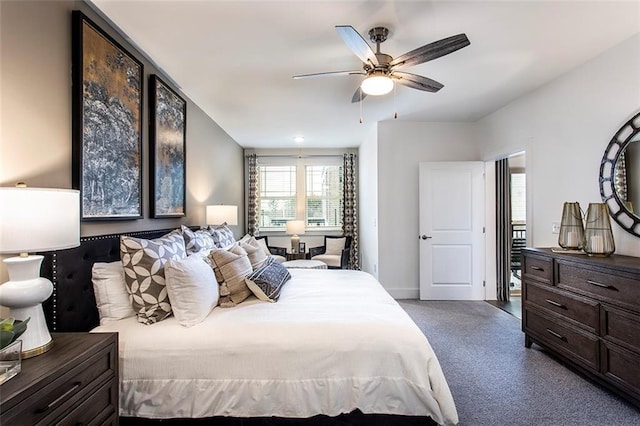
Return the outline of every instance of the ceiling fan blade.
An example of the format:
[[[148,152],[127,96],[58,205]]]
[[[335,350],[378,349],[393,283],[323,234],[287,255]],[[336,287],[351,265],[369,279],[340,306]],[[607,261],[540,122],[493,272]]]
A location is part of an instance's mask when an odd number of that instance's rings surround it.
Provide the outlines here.
[[[390,64],[391,69],[402,66],[410,66],[420,64],[443,56],[454,52],[471,44],[470,42],[465,34],[458,34],[423,46],[413,50],[392,60]]]
[[[350,25],[339,25],[335,27],[339,35],[356,56],[360,58],[363,63],[368,64],[372,64],[376,66],[379,64],[374,52],[361,35]]]
[[[435,93],[445,86],[444,85],[436,81],[429,78],[414,74],[403,72],[394,71],[390,76],[399,83],[412,88],[425,91]]]
[[[367,95],[367,94],[363,92],[360,86],[359,86],[355,92],[352,98],[351,103],[357,103],[364,99]]]
[[[293,79],[301,79],[307,78],[326,77],[336,76],[355,75],[365,75],[366,73],[361,70],[354,70],[352,71],[346,71],[328,72],[318,73],[299,75],[293,76]]]

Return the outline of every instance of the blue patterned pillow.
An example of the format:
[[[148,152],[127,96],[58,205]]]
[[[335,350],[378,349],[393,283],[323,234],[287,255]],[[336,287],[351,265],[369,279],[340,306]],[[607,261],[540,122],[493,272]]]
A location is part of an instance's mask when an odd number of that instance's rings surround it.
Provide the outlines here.
[[[257,298],[264,301],[275,302],[279,299],[282,287],[291,277],[289,270],[273,258],[271,257],[266,260],[264,264],[244,279],[246,284]]]

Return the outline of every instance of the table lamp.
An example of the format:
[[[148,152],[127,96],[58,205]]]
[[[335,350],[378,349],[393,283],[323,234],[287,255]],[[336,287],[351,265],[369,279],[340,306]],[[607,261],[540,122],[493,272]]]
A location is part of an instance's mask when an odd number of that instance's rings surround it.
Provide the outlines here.
[[[305,221],[301,220],[286,221],[286,233],[293,236],[291,238],[291,243],[292,253],[299,253],[299,246],[300,240],[299,235],[303,235],[305,232]]]
[[[225,223],[230,226],[234,226],[238,224],[238,207],[233,205],[207,205],[206,208],[206,225],[221,225]]]
[[[14,188],[6,187],[0,188],[0,253],[20,253],[19,256],[4,259],[10,281],[0,285],[0,305],[10,308],[10,316],[18,320],[30,319],[26,331],[20,338],[22,342],[22,358],[27,358],[42,354],[54,345],[48,330],[41,303],[51,296],[53,289],[51,281],[40,276],[40,267],[44,257],[40,255],[29,255],[28,253],[57,250],[79,246],[80,226],[80,199],[78,190],[39,188],[28,188],[22,184]]]

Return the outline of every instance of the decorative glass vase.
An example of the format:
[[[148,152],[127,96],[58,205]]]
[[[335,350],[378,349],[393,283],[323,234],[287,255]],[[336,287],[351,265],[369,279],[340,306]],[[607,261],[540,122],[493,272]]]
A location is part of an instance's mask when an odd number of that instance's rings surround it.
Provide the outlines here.
[[[17,340],[0,350],[0,385],[16,375],[21,371],[21,362],[22,340]]]
[[[564,202],[562,217],[558,242],[559,246],[568,250],[580,250],[584,248],[584,230],[580,206],[578,202]]]
[[[615,245],[611,228],[607,205],[603,203],[590,203],[587,212],[585,227],[585,245],[584,250],[590,256],[605,257],[609,256],[615,252]]]

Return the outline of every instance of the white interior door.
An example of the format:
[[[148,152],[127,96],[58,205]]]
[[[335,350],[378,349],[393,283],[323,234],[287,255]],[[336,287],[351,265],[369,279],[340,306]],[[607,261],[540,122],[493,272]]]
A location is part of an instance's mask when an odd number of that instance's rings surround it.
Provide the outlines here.
[[[484,164],[480,162],[429,162],[419,164],[420,230],[420,300],[484,300]]]

